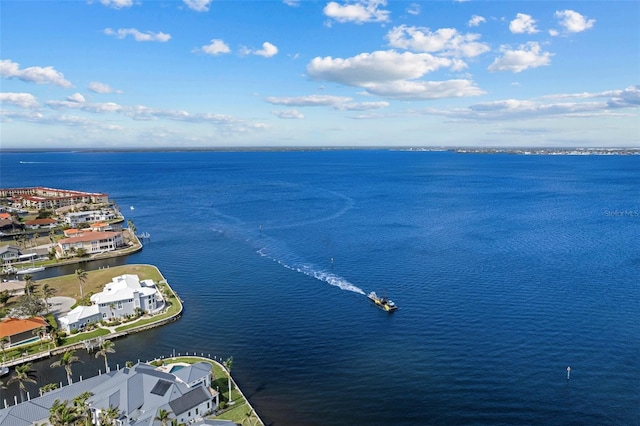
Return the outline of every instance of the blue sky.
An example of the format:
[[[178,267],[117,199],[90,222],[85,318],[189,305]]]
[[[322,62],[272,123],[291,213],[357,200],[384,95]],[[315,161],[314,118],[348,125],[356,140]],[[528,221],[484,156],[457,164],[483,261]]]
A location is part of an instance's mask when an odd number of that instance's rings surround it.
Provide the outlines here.
[[[466,146],[640,147],[640,1],[503,1],[395,1],[373,0],[338,1],[100,0],[78,1],[1,1],[0,6],[0,54],[1,148],[159,148],[279,146]]]

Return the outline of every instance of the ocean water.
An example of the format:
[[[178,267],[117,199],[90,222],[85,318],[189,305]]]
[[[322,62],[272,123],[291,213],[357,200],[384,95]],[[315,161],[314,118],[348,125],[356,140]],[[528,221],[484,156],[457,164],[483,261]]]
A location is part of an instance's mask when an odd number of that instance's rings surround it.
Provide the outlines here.
[[[640,424],[640,157],[487,155],[377,150],[351,151],[253,152],[1,153],[0,158],[0,187],[46,186],[108,193],[140,232],[149,232],[152,238],[138,254],[84,268],[123,263],[149,263],[157,266],[185,301],[184,317],[171,325],[117,340],[111,364],[187,351],[234,359],[233,375],[264,421],[271,425]],[[374,307],[364,295],[370,291],[388,295],[401,307],[392,316]],[[62,381],[65,373],[46,360],[36,364],[42,381]],[[87,353],[73,374],[93,375],[103,362]],[[62,271],[45,271],[35,279]]]

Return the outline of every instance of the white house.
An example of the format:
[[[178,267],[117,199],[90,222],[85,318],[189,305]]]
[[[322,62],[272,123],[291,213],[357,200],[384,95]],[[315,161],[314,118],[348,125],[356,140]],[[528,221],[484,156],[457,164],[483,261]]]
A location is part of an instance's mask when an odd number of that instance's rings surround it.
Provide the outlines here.
[[[69,332],[83,328],[87,324],[116,318],[120,318],[135,314],[137,307],[147,313],[157,313],[165,307],[165,302],[152,279],[140,281],[138,275],[126,274],[113,278],[111,282],[105,285],[103,291],[90,296],[92,306],[78,306],[67,314],[59,319],[60,325],[64,331]]]
[[[88,223],[102,221],[107,221],[112,220],[116,218],[115,212],[108,210],[93,210],[91,211],[71,212],[66,214],[64,218],[65,223],[72,227],[75,227],[82,223]]]
[[[65,332],[70,333],[76,330],[80,330],[89,324],[98,322],[102,320],[102,316],[100,313],[97,305],[85,306],[79,305],[64,316],[59,318],[59,322],[60,326]]]

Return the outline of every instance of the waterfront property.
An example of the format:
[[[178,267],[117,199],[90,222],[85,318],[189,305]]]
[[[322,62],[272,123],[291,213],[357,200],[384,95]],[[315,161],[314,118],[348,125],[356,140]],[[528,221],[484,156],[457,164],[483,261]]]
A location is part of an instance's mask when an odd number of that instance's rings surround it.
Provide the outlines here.
[[[23,222],[28,229],[52,229],[59,225],[57,219],[47,218],[41,218],[39,219],[35,219]]]
[[[112,211],[107,209],[103,209],[99,210],[96,210],[73,212],[66,213],[64,216],[64,220],[66,224],[72,227],[76,227],[83,223],[87,223],[113,220],[116,218],[116,214]]]
[[[212,368],[208,362],[200,362],[185,366],[174,374],[158,370],[154,366],[144,363],[139,363],[131,367],[96,376],[46,393],[40,397],[0,410],[0,426],[48,424],[50,410],[56,400],[60,402],[70,401],[85,392],[92,393],[87,402],[91,416],[91,424],[100,424],[101,415],[111,408],[115,408],[119,413],[112,424],[119,425],[155,425],[160,423],[156,418],[162,410],[170,413],[170,417],[181,423],[197,425],[208,424],[203,418],[217,410],[219,403],[219,393],[211,388]]]
[[[43,317],[38,317],[26,318],[28,319],[8,318],[0,321],[0,338],[7,337],[9,341],[8,346],[13,346],[36,339],[38,336],[34,335],[34,331],[43,327],[46,329],[49,325]]]
[[[78,234],[72,237],[62,239],[58,241],[56,248],[56,257],[61,258],[73,255],[77,250],[84,249],[87,254],[91,254],[112,251],[124,246],[124,240],[122,232],[108,231],[100,232],[91,231]]]
[[[101,193],[95,193],[40,187],[31,187],[27,188],[18,188],[0,189],[0,197],[9,198],[15,207],[21,207],[39,210],[46,209],[53,209],[83,202],[85,203],[104,204],[108,203],[108,195]]]
[[[3,265],[4,264],[13,262],[18,261],[20,253],[20,248],[12,245],[7,245],[3,246],[0,246],[0,259]]]
[[[110,320],[135,315],[138,310],[152,314],[162,310],[165,306],[164,300],[153,281],[149,279],[140,281],[138,275],[126,274],[112,278],[112,281],[104,286],[104,290],[91,296],[91,306],[78,306],[66,315],[59,319],[61,327],[64,331],[69,332],[83,328],[87,324],[104,320]]]

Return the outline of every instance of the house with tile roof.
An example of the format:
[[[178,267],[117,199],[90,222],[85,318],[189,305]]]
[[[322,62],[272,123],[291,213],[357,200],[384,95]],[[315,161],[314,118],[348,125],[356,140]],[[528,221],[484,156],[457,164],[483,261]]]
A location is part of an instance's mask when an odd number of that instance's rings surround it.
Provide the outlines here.
[[[87,401],[87,406],[91,408],[92,424],[99,424],[100,413],[112,406],[118,410],[119,416],[114,424],[122,426],[160,426],[160,421],[154,419],[160,410],[166,410],[180,423],[195,425],[211,424],[203,418],[217,410],[219,403],[219,393],[211,388],[212,368],[209,363],[201,362],[180,369],[181,374],[200,376],[193,386],[187,383],[173,373],[160,371],[150,364],[139,363],[130,368],[125,368],[96,376],[46,393],[40,397],[0,410],[0,426],[24,426],[36,424],[48,424],[49,410],[56,401],[69,401],[86,391],[92,394]]]
[[[25,226],[30,229],[50,229],[54,228],[58,225],[58,221],[56,219],[48,218],[42,218],[40,219],[35,219],[23,222]]]
[[[92,254],[111,251],[124,246],[124,241],[122,232],[109,231],[99,232],[90,231],[77,234],[77,235],[59,240],[56,247],[56,257],[61,258],[72,255],[74,251],[81,249],[85,250],[87,254]]]
[[[8,318],[0,321],[0,338],[7,337],[9,341],[9,346],[14,346],[38,338],[34,335],[33,331],[44,327],[48,329],[49,325],[43,317],[33,317],[28,319]]]

